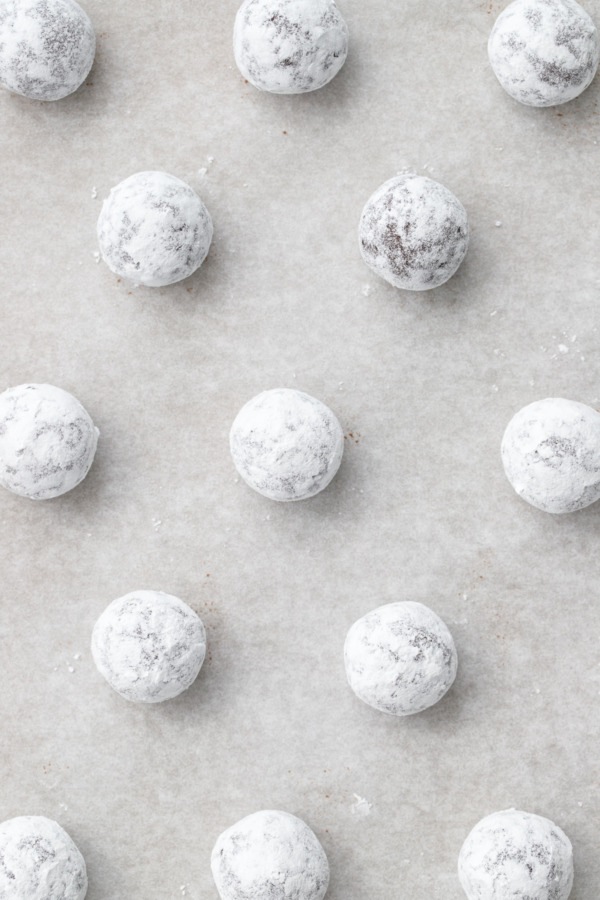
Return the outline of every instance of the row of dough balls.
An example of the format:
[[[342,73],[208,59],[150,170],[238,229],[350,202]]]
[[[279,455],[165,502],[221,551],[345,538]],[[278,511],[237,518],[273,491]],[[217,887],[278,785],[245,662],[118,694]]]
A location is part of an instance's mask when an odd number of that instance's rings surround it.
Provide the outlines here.
[[[477,823],[465,840],[458,857],[458,876],[468,900],[568,900],[574,878],[572,845],[565,833],[552,820],[530,813],[509,808],[487,816]],[[276,810],[261,810],[245,817],[224,831],[218,838],[211,855],[212,874],[220,897],[225,900],[321,900],[328,890],[330,871],[326,854],[316,835],[303,820],[287,812]],[[56,821],[40,816],[21,816],[0,823],[0,896],[6,900],[84,900],[88,884],[85,860],[68,833]]]
[[[311,498],[328,486],[338,470],[343,456],[344,434],[336,416],[322,401],[295,389],[281,388],[264,391],[246,403],[234,420],[230,433],[230,449],[237,472],[251,488],[269,499],[286,502]],[[560,398],[549,398],[528,404],[513,416],[502,437],[501,452],[505,473],[517,493],[532,506],[559,515],[581,509],[600,499],[600,412],[580,402]],[[14,493],[36,500],[58,497],[78,485],[88,473],[94,459],[99,433],[82,404],[68,392],[48,384],[23,384],[0,393],[0,484]]]
[[[419,713],[438,702],[447,692],[455,680],[458,663],[457,652],[451,633],[439,616],[425,605],[411,600],[385,604],[368,613],[355,622],[348,631],[344,646],[344,662],[348,683],[358,698],[377,710],[400,717]],[[189,688],[199,673],[206,655],[206,632],[200,617],[178,597],[159,591],[139,590],[112,601],[94,624],[91,643],[92,656],[99,672],[116,692],[126,700],[138,703],[158,703],[174,698]]]
[[[102,257],[112,272],[137,284],[153,287],[170,285],[188,277],[200,267],[208,254],[213,234],[212,218],[202,200],[190,186],[175,176],[161,171],[145,171],[132,175],[114,187],[103,204],[97,225],[98,244]],[[463,205],[447,187],[425,176],[406,174],[388,180],[375,191],[364,206],[359,223],[359,248],[365,263],[378,275],[396,287],[417,292],[432,289],[444,283],[457,271],[467,252],[469,237],[468,217]]]
[[[599,60],[599,39],[592,19],[575,0],[516,0],[498,16],[488,42],[489,63],[503,88],[516,100],[531,106],[550,106],[568,101],[579,95],[592,82]],[[244,0],[235,18],[233,43],[235,60],[242,75],[258,89],[281,94],[298,94],[318,89],[330,82],[343,66],[348,52],[348,29],[333,0]],[[91,20],[75,0],[4,0],[0,8],[0,82],[10,90],[33,99],[48,101],[63,98],[76,90],[87,77],[95,56],[95,35]]]

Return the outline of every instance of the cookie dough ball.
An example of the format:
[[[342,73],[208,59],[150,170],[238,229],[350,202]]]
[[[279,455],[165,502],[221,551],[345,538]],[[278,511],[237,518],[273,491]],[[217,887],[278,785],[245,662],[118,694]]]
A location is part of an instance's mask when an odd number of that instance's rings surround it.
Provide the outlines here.
[[[515,414],[506,428],[501,445],[501,452],[505,473],[516,492],[527,502],[544,511],[560,514],[582,509],[600,498],[600,413],[585,404],[558,398],[548,398],[528,405]]]
[[[418,602],[405,601],[384,605],[363,616],[350,629],[345,640],[344,657],[347,677],[351,688],[360,699],[376,709],[398,716],[410,715],[424,710],[439,701],[450,688],[455,679],[458,660],[453,638],[443,621],[429,608]]]
[[[113,601],[102,614],[94,626],[91,646],[93,658],[99,671],[113,688],[124,698],[133,702],[156,703],[173,698],[189,688],[196,678],[204,661],[206,650],[206,638],[203,623],[195,612],[177,597],[159,591],[143,590],[130,593]]]
[[[249,486],[264,496],[277,501],[302,500],[316,495],[330,483],[339,468],[343,453],[343,432],[335,415],[324,403],[298,390],[281,388],[265,391],[250,400],[237,415],[230,432],[230,447],[234,463],[239,473]]]
[[[323,87],[339,72],[347,56],[348,44],[348,29],[333,0],[244,0],[237,14],[234,29],[234,54],[237,65],[244,78],[261,90],[283,94],[294,94],[307,92]]]
[[[0,484],[14,493],[36,500],[58,497],[77,486],[87,474],[94,459],[99,433],[88,413],[77,399],[69,393],[55,386],[44,384],[24,384],[7,390],[0,394]]]
[[[4,900],[84,900],[88,885],[85,862],[79,850],[68,834],[57,822],[42,816],[20,816],[0,823],[0,897]]]
[[[459,854],[458,871],[460,882],[469,900],[568,900],[573,881],[572,845],[562,830],[549,819],[530,813],[510,809],[494,813],[484,818],[475,826],[466,839]]]
[[[82,8],[73,0],[4,0],[0,5],[0,84],[10,91],[35,100],[50,101],[60,99],[74,92],[86,78],[93,64],[95,52],[95,35],[91,21]]]
[[[326,893],[329,881],[329,866],[324,850],[312,830],[300,819],[286,812],[266,810],[249,815],[222,833],[218,839],[212,852],[211,863],[212,872],[220,897],[224,900],[320,900]]]
[[[163,172],[149,171],[132,175],[114,187],[103,204],[97,226],[100,251],[105,262],[115,274],[146,286],[166,286],[186,278],[199,268],[208,253],[213,233],[212,220],[203,202],[193,189],[176,177]]]
[[[379,187],[366,203],[360,219],[359,230],[360,249],[364,261],[375,273],[396,287],[408,290],[421,291],[436,288],[445,282],[456,272],[467,252],[469,237],[469,228],[466,211],[454,194],[438,182],[421,175],[402,175],[389,180]]]
[[[499,16],[492,30],[488,43],[488,53],[492,69],[505,91],[516,100],[529,106],[544,107],[564,103],[578,96],[593,80],[598,65],[600,49],[597,31],[591,18],[575,0],[515,0]]]

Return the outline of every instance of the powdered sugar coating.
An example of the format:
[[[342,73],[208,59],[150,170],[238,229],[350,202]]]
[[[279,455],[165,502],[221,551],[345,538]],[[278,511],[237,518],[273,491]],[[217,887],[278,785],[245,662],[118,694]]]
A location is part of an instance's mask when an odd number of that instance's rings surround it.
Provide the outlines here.
[[[203,623],[194,611],[177,597],[158,591],[143,590],[130,593],[113,601],[100,616],[93,629],[91,650],[96,666],[107,681],[122,697],[134,702],[154,703],[173,698],[190,687],[197,676],[204,661],[206,649],[206,637]]]
[[[587,12],[574,0],[515,0],[500,14],[493,27],[488,43],[488,54],[492,68],[501,85],[510,96],[524,104],[539,107],[545,107],[570,101],[586,89],[593,79],[598,66],[600,51],[597,29]]]
[[[300,819],[286,812],[265,809],[245,817],[220,835],[212,852],[211,863],[212,872],[220,897],[224,900],[312,900],[321,900],[327,891],[329,880],[329,866],[324,850],[312,830]]]
[[[207,256],[213,233],[212,220],[203,202],[191,187],[176,177],[160,171],[146,171],[132,175],[114,187],[103,204],[97,227],[99,246],[103,259],[115,274],[147,286],[165,286],[186,278],[197,270]]]
[[[0,83],[10,91],[36,100],[49,101],[60,99],[74,92],[86,78],[94,61],[95,51],[95,33],[89,17],[74,0],[3,0],[0,4]]]
[[[480,821],[468,835],[459,853],[458,870],[460,882],[469,900],[567,900],[573,884],[573,863],[571,843],[562,830],[549,819],[530,813],[510,809],[491,814]]]
[[[14,493],[36,500],[55,498],[76,487],[88,473],[94,459],[99,433],[88,413],[77,399],[67,392],[55,386],[44,384],[24,384],[6,390],[0,396],[0,484]]]
[[[505,473],[516,492],[526,501],[539,509],[556,514],[569,513],[583,508],[600,499],[600,413],[585,404],[559,398],[547,398],[528,405],[515,414],[509,423],[502,439],[501,452]]]
[[[83,900],[87,892],[88,883],[85,862],[78,848],[64,829],[56,822],[48,818],[39,816],[21,816],[0,823],[0,899],[5,900]]]
[[[275,93],[288,94],[304,93],[323,87],[338,73],[345,61],[348,49],[348,29],[333,0],[244,0],[236,16],[234,28],[234,54],[237,65],[243,76],[258,89]]]
[[[469,237],[469,227],[466,211],[454,194],[441,184],[427,177],[418,175],[403,175],[388,180],[378,188],[368,200],[361,215],[359,226],[359,245],[364,262],[378,275],[396,287],[416,291],[433,289],[447,281],[457,270],[467,252]]]
[[[446,625],[431,609],[418,602],[405,601],[384,605],[370,612],[354,623],[347,635],[344,648],[346,673],[350,687],[361,700],[378,710],[398,716],[411,715],[422,711],[440,700],[455,681],[458,662],[454,641]]]
[[[343,453],[343,431],[334,413],[318,399],[297,390],[281,388],[264,391],[245,404],[235,419],[230,432],[230,447],[234,463],[239,473],[249,486],[264,496],[277,501],[302,500],[313,496],[325,488],[334,477],[340,465]]]

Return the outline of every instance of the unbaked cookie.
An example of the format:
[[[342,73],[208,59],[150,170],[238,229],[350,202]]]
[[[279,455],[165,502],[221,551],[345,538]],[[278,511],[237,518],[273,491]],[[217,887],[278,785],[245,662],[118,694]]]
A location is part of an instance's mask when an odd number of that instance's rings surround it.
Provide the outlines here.
[[[593,79],[598,66],[600,51],[597,29],[587,12],[574,0],[515,0],[497,17],[488,42],[488,53],[492,69],[504,90],[517,101],[530,106],[545,107],[564,103],[573,99],[585,90]]]
[[[85,862],[82,855],[68,834],[57,822],[43,816],[20,816],[0,823],[0,899],[5,900],[83,900],[87,892],[88,883]]]
[[[429,608],[419,602],[405,601],[384,605],[370,612],[354,623],[347,635],[344,648],[344,657],[347,677],[351,688],[360,699],[376,709],[398,716],[410,715],[424,710],[439,701],[450,688],[455,679],[458,661],[453,638],[443,621]]]
[[[79,484],[87,474],[94,459],[99,433],[88,413],[77,399],[63,389],[47,384],[24,384],[4,391],[0,396],[0,484],[15,493],[36,500],[52,498],[62,495]]]
[[[63,98],[76,90],[86,78],[93,64],[95,53],[95,33],[89,17],[74,0],[3,0],[0,4],[0,83],[10,91],[35,100],[51,101]]]
[[[347,56],[348,44],[348,29],[333,0],[244,0],[236,16],[234,30],[234,54],[237,65],[244,78],[261,90],[283,94],[303,93],[323,87],[339,72]]]
[[[208,253],[213,233],[212,219],[203,202],[191,187],[176,177],[160,171],[146,171],[132,175],[114,187],[103,204],[97,226],[100,251],[105,262],[115,274],[146,286],[166,286],[186,278],[199,268]]]
[[[136,702],[154,703],[173,698],[190,687],[200,671],[206,652],[206,637],[203,623],[195,612],[177,597],[158,591],[143,590],[130,593],[113,601],[100,616],[93,629],[91,650],[97,668],[111,686],[125,699]]]
[[[527,502],[544,511],[560,514],[582,509],[600,498],[600,413],[585,404],[560,398],[548,398],[529,404],[515,414],[505,430],[501,445],[501,454],[506,475],[516,492]]]
[[[239,412],[230,430],[230,447],[234,463],[239,473],[249,486],[264,496],[279,501],[302,500],[313,496],[324,489],[334,477],[340,465],[343,453],[343,431],[334,413],[318,399],[297,390],[281,388],[268,390],[254,397]]]
[[[212,852],[211,863],[212,872],[220,897],[224,900],[312,900],[321,900],[326,893],[329,881],[329,866],[324,850],[312,830],[300,819],[286,812],[265,809],[245,817],[220,835]]]
[[[573,881],[573,860],[571,843],[562,830],[549,819],[530,813],[510,809],[491,814],[481,820],[472,830],[466,839],[459,854],[458,871],[460,882],[469,900],[568,900]]]
[[[466,211],[454,194],[440,183],[421,175],[401,175],[387,181],[376,190],[367,202],[362,212],[359,225],[359,244],[363,260],[378,275],[396,287],[408,290],[421,291],[436,288],[448,280],[456,271],[466,255],[469,239],[469,227]]]

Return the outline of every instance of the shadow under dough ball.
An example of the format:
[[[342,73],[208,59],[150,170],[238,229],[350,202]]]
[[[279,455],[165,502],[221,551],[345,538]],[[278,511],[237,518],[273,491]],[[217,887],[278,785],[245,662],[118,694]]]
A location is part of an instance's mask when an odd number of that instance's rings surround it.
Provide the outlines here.
[[[93,26],[87,14],[74,0],[4,0],[0,5],[0,83],[10,91],[35,100],[50,101],[61,99],[74,92],[86,78],[93,64],[96,44]]]
[[[333,0],[244,0],[236,15],[233,41],[235,61],[243,77],[260,90],[283,94],[305,93],[321,88],[334,78],[344,64],[348,49],[348,29]]]
[[[7,390],[0,394],[0,484],[14,493],[37,501],[60,496],[77,486],[86,476],[94,459],[99,433],[82,404],[71,394],[55,386],[44,384],[24,384]]]
[[[134,702],[155,703],[173,698],[189,688],[196,678],[204,661],[206,650],[206,636],[202,621],[191,608],[177,597],[158,591],[143,590],[130,593],[113,601],[100,616],[93,629],[91,649],[94,661],[99,671],[114,690],[126,699]]]
[[[104,201],[97,225],[99,248],[105,262],[115,274],[146,286],[166,286],[186,278],[199,268],[208,254],[213,234],[213,227],[210,215],[201,199],[191,187],[176,177],[163,172],[147,171],[132,175],[112,189],[108,198]]]
[[[469,900],[522,900],[527,897],[533,900],[567,900],[573,884],[573,860],[571,843],[563,831],[548,818],[513,809],[492,813],[478,822],[467,837],[460,851],[458,862],[459,880]]]
[[[224,900],[298,900],[321,900],[327,891],[329,880],[329,865],[324,851],[314,832],[300,819],[286,812],[274,810],[263,810],[245,817],[220,835],[212,852],[211,869],[220,897]]]
[[[498,16],[488,40],[488,53],[491,66],[500,84],[511,97],[526,105],[544,107],[565,103],[575,98],[587,88],[593,79],[598,66],[600,51],[597,29],[587,12],[574,0],[515,0]]]
[[[501,453],[504,469],[508,479],[519,496],[538,509],[555,514],[569,513],[583,508],[600,499],[600,413],[585,404],[560,398],[548,398],[527,405],[515,414],[505,430],[501,444]]]
[[[4,900],[83,900],[87,892],[88,882],[84,858],[68,834],[57,822],[43,816],[20,816],[0,823],[0,897]]]
[[[322,491],[331,481],[339,468],[343,453],[343,431],[334,413],[317,399],[296,389],[270,389],[256,396],[241,409],[234,421],[230,433],[230,449],[236,469],[247,484],[263,496],[279,501],[290,501],[306,499]]]
[[[417,602],[405,601],[384,605],[370,612],[354,623],[347,635],[344,648],[344,659],[349,686],[360,699],[377,710],[398,716],[404,716],[421,712],[439,701],[447,692],[455,680],[458,662],[454,641],[444,622],[429,607]]]
[[[403,175],[388,180],[376,190],[367,202],[362,212],[359,225],[359,244],[363,260],[378,275],[396,287],[408,290],[421,291],[436,288],[448,280],[456,271],[466,255],[469,239],[469,227],[466,211],[454,194],[440,183],[421,175]]]

